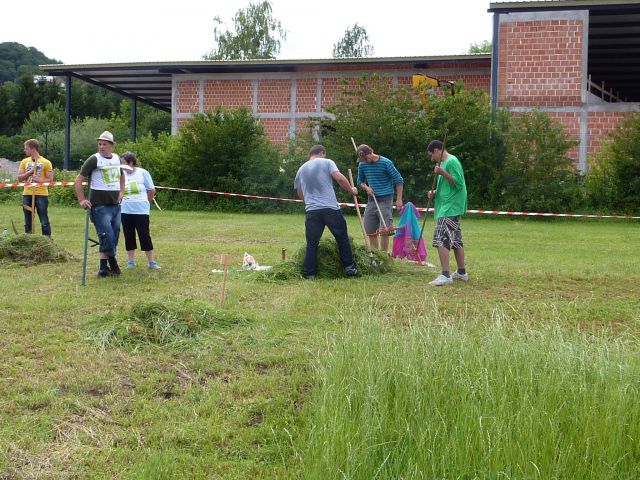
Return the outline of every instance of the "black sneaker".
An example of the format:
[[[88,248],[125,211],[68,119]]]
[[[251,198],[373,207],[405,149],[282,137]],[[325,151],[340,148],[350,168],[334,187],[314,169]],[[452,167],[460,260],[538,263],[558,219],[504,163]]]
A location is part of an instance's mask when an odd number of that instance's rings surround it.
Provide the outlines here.
[[[316,279],[316,275],[304,275],[304,279],[307,280],[314,280]]]
[[[108,260],[111,273],[112,276],[119,276],[121,273],[119,266],[115,257],[110,257]]]
[[[361,275],[354,264],[344,269],[344,272],[346,276],[351,277],[360,277]]]
[[[105,269],[100,269],[97,274],[98,277],[100,278],[104,278],[112,276],[112,273],[110,269],[108,268],[103,268]]]

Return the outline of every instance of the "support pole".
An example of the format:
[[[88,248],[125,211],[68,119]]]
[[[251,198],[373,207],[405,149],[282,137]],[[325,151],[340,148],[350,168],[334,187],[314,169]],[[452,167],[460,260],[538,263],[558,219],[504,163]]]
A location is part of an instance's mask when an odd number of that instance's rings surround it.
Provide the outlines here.
[[[71,76],[67,74],[65,84],[66,95],[65,110],[65,153],[63,167],[64,170],[70,170],[70,126],[71,104]]]

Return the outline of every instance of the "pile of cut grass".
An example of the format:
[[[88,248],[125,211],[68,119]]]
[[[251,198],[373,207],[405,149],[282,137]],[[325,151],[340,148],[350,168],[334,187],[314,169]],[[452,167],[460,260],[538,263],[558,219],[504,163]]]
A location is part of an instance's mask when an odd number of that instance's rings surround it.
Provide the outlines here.
[[[52,263],[65,262],[75,259],[72,255],[60,246],[45,236],[30,234],[21,234],[4,238],[0,238],[0,263],[11,263],[28,266],[46,263]]]
[[[250,322],[247,316],[220,309],[208,303],[196,300],[167,297],[159,300],[144,300],[136,303],[129,307],[98,316],[90,321],[85,339],[95,343],[101,348],[147,344],[165,345],[195,337],[206,329],[226,329],[238,324]]]
[[[344,270],[339,256],[335,239],[331,238],[324,238],[319,242],[318,257],[318,267],[317,278],[330,279],[345,277]],[[380,275],[392,270],[392,261],[386,253],[374,250],[370,257],[366,246],[356,245],[351,242],[354,260],[359,271],[362,275]],[[303,279],[303,263],[307,245],[302,245],[292,254],[291,258],[274,265],[271,269],[264,271],[260,278],[266,280],[280,280]]]

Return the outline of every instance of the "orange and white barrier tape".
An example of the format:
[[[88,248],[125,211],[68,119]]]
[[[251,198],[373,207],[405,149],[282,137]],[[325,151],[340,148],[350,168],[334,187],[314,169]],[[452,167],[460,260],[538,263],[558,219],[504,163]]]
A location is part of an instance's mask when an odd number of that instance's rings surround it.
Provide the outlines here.
[[[471,214],[502,215],[516,216],[547,217],[581,218],[640,219],[640,216],[607,215],[591,214],[552,213],[525,212],[509,211],[485,210],[474,210],[470,209],[465,212]],[[219,195],[268,200],[301,203],[304,201],[297,199],[285,198],[233,193],[204,190],[202,189],[186,189],[171,187],[156,186],[156,189],[206,193],[212,195]],[[348,207],[355,207],[355,203],[345,203],[343,202],[338,205]],[[424,212],[428,209],[418,207],[417,210]],[[358,204],[363,208],[367,204]],[[428,211],[433,212],[434,208],[429,208]]]
[[[471,214],[528,217],[567,218],[619,219],[638,220],[640,216],[618,215],[584,214],[560,213],[527,212],[511,211],[487,210],[478,210],[470,209],[465,212]],[[247,194],[223,192],[201,189],[189,189],[173,187],[156,186],[156,189],[187,192],[204,193],[215,196],[226,196],[283,202],[300,203],[304,202],[299,199],[275,197]],[[72,186],[75,182],[54,182],[30,183],[20,182],[18,183],[0,183],[0,188],[28,187],[43,186]],[[343,202],[338,205],[345,207],[355,207],[355,203],[345,203]],[[417,211],[426,212],[427,208],[417,207]],[[428,211],[433,212],[434,208],[429,208]],[[365,203],[358,206],[364,207]],[[84,181],[83,185],[88,184]]]
[[[15,183],[0,183],[0,188],[28,187],[53,186],[73,186],[75,182],[17,182]],[[87,183],[83,181],[83,185],[87,185]]]
[[[277,201],[284,202],[288,202],[303,203],[303,201],[299,199],[284,198],[255,195],[224,192],[213,191],[201,189],[186,189],[182,188],[170,187],[156,186],[156,189],[189,192],[206,193],[215,196],[219,195],[246,198]],[[340,204],[343,205],[348,205],[346,204]]]
[[[552,213],[528,212],[507,211],[485,210],[467,210],[466,213],[477,214],[496,215],[519,216],[528,217],[526,216],[535,217],[549,217],[572,218],[591,218],[614,219],[640,219],[640,216],[611,215],[591,214]]]

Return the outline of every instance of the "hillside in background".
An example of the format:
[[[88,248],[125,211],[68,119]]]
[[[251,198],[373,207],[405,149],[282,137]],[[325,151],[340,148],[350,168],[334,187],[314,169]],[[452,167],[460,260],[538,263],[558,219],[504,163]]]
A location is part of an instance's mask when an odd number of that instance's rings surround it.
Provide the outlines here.
[[[0,84],[9,81],[16,81],[20,74],[25,71],[35,73],[39,71],[38,66],[44,64],[50,64],[63,63],[58,60],[49,58],[43,53],[33,47],[28,47],[16,42],[4,42],[0,44]]]

